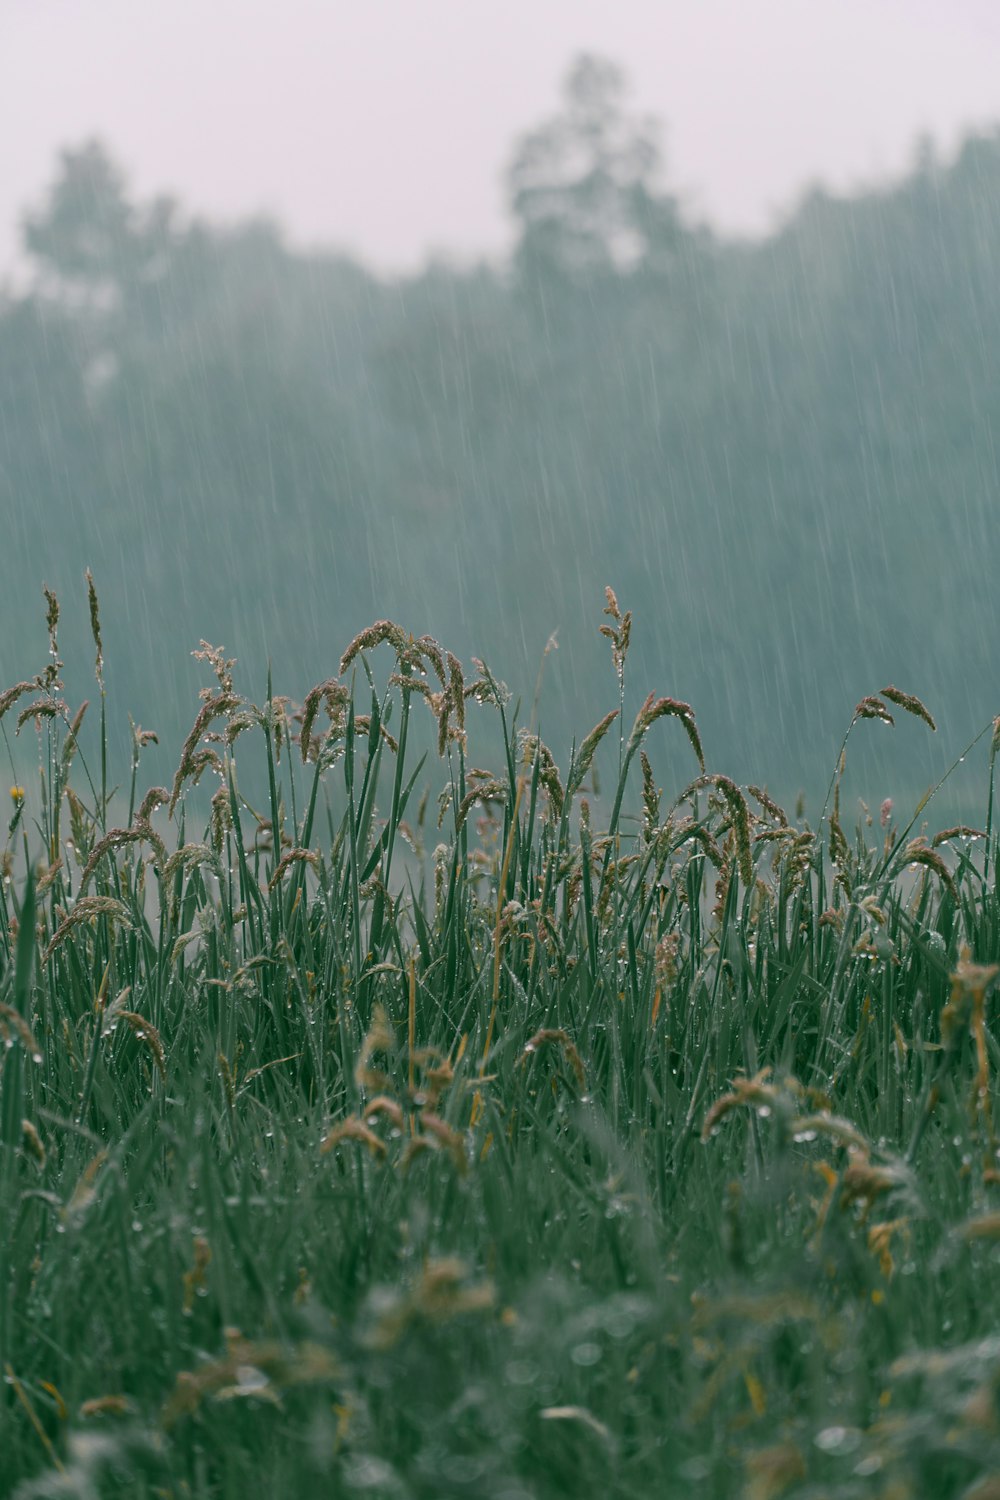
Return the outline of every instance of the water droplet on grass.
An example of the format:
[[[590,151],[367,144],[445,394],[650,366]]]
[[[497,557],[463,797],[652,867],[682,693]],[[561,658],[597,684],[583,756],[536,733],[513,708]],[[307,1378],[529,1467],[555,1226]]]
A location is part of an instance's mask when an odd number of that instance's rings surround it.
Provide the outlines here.
[[[583,1367],[593,1366],[600,1361],[602,1353],[600,1345],[594,1342],[587,1341],[577,1345],[571,1350],[571,1358],[574,1364]]]
[[[838,1426],[833,1426],[822,1430],[817,1434],[814,1440],[816,1446],[825,1452],[834,1453],[850,1453],[858,1447],[861,1441],[861,1434],[857,1429]]]

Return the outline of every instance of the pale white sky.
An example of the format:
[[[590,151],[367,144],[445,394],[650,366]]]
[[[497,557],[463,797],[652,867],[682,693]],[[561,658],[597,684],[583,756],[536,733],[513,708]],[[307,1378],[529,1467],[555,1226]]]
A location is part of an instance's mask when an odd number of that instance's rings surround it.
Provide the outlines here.
[[[466,256],[503,250],[508,234],[501,177],[514,138],[553,111],[566,64],[581,50],[597,51],[622,64],[632,81],[635,106],[665,122],[668,178],[695,216],[731,231],[760,232],[788,209],[805,183],[819,179],[840,190],[903,171],[920,132],[929,132],[947,154],[968,128],[1000,120],[1000,7],[995,0],[0,0],[0,275],[14,260],[20,216],[51,180],[56,149],[97,133],[111,146],[141,196],[168,189],[194,209],[228,219],[261,209],[280,218],[297,244],[328,243],[355,251],[382,269],[411,268],[435,247]]]

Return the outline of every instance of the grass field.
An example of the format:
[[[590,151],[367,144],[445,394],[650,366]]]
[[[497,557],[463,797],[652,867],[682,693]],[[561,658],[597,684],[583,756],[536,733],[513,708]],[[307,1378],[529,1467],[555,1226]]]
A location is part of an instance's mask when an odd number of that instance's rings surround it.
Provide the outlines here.
[[[98,686],[82,727],[60,679],[56,601],[50,600],[48,667],[0,695],[6,740],[38,738],[40,774],[11,790],[0,899],[0,1364],[0,1494],[27,1497],[557,1497],[1000,1497],[1000,1160],[994,1119],[1000,911],[994,885],[993,724],[981,734],[983,828],[927,833],[934,806],[847,816],[846,762],[866,720],[928,711],[891,687],[857,705],[815,825],[707,767],[689,705],[653,696],[625,717],[630,620],[607,595],[610,712],[560,767],[486,666],[465,669],[443,648],[382,621],[361,635],[298,712],[274,692],[255,707],[221,652],[205,650],[206,688],[171,787],[145,789],[141,731],[121,789],[108,762],[98,605],[91,591]],[[467,762],[472,722],[495,726],[496,762],[487,772]],[[437,753],[413,753],[431,725]],[[240,789],[266,786],[261,810]],[[597,766],[611,795],[591,796]]]

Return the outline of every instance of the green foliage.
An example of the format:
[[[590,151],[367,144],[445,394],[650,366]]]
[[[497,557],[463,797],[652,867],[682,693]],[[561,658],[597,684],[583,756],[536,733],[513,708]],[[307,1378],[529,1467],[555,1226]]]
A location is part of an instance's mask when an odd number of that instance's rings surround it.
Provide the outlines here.
[[[846,761],[887,705],[922,719],[923,703],[894,687],[862,698],[844,738],[822,822],[792,818],[765,792],[703,767],[692,708],[650,695],[615,763],[609,711],[562,768],[484,664],[469,674],[434,642],[383,620],[357,637],[299,710],[270,688],[260,704],[244,695],[235,663],[210,646],[198,654],[210,677],[173,781],[139,796],[147,748],[135,735],[128,812],[70,725],[51,599],[49,668],[0,697],[0,712],[38,738],[38,774],[14,792],[0,887],[0,1348],[4,1490],[17,1496],[460,1495],[537,1497],[695,1493],[713,1496],[985,1496],[999,1466],[997,1300],[996,984],[1000,910],[967,828],[929,841],[886,809],[847,836],[840,811]],[[616,699],[633,670],[631,619],[608,592]],[[466,749],[479,719],[496,725],[493,769],[472,767]],[[612,826],[601,826],[592,781],[601,762],[615,785]],[[426,719],[440,748],[429,763],[408,749]],[[253,778],[268,789],[263,811],[242,790]],[[680,775],[660,777],[665,755],[687,757]]]

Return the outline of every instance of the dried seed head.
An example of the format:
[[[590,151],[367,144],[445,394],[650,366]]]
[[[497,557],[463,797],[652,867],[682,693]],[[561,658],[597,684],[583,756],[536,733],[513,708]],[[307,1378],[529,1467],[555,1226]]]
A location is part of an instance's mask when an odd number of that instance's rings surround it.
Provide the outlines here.
[[[656,985],[661,988],[672,984],[678,973],[681,938],[679,931],[672,931],[660,938],[656,945],[654,959]]]
[[[747,790],[774,821],[783,827],[787,826],[788,820],[783,810],[768,794],[765,790],[753,785],[749,785]]]
[[[872,696],[867,696],[860,701],[856,707],[854,715],[855,719],[878,719],[891,725],[895,722],[892,715],[878,697]]]
[[[370,1061],[374,1053],[390,1051],[394,1044],[394,1039],[385,1008],[380,1004],[376,1004],[373,1008],[370,1027],[363,1041],[355,1071],[355,1078],[361,1088],[379,1086],[385,1081],[383,1075],[370,1068]]]
[[[62,764],[64,772],[68,771],[77,750],[79,733],[89,704],[88,700],[84,700],[76,712],[70,724],[62,750]]]
[[[510,690],[502,681],[496,678],[486,663],[477,657],[473,657],[472,661],[479,675],[478,679],[464,689],[465,697],[475,697],[477,701],[482,703],[493,702],[497,708],[504,708],[511,699]]]
[[[106,855],[115,850],[140,841],[146,837],[145,828],[134,826],[128,829],[118,828],[110,830],[93,848],[81,874],[79,888],[80,894],[85,894],[88,886],[99,864]]]
[[[165,787],[153,787],[145,794],[135,818],[135,826],[146,823],[157,808],[169,801],[170,793]]]
[[[643,833],[647,841],[651,838],[658,824],[660,797],[655,785],[651,765],[645,751],[641,749],[640,754],[643,782],[642,800],[643,804]]]
[[[387,1147],[381,1139],[362,1119],[353,1116],[345,1119],[331,1129],[321,1144],[320,1149],[321,1154],[327,1154],[343,1141],[354,1141],[365,1145],[373,1156],[383,1158],[387,1155]]]
[[[291,848],[280,859],[268,884],[268,892],[272,891],[280,882],[290,866],[295,863],[309,863],[315,870],[319,863],[319,857],[317,853],[311,850],[303,848]]]
[[[24,1049],[32,1056],[39,1054],[39,1048],[28,1023],[17,1009],[0,1001],[0,1036],[6,1044],[10,1042],[12,1031],[16,1033]],[[12,937],[16,935],[12,930]],[[10,924],[12,929],[14,924]]]
[[[940,831],[934,836],[931,842],[932,848],[936,848],[940,845],[957,838],[968,839],[978,839],[987,837],[984,831],[965,825],[956,825]]]
[[[464,679],[461,664],[457,658],[448,650],[447,655],[451,701],[458,730],[465,732],[465,696]]]
[[[410,648],[410,638],[400,627],[390,620],[383,619],[375,622],[355,637],[349,645],[341,660],[339,674],[343,676],[352,662],[361,652],[371,650],[385,642],[390,643],[399,655],[405,654]]]
[[[566,791],[567,796],[572,796],[581,787],[593,761],[597,748],[612,724],[618,716],[620,710],[613,710],[604,717],[585,737],[581,744],[568,781]]]
[[[702,1141],[707,1141],[714,1132],[720,1120],[737,1108],[747,1106],[757,1106],[772,1107],[780,1097],[779,1087],[767,1082],[771,1069],[765,1068],[752,1077],[738,1076],[733,1081],[733,1089],[715,1101],[706,1114],[701,1134]]]
[[[67,718],[67,712],[65,704],[61,700],[47,696],[35,700],[24,708],[19,714],[16,722],[16,734],[19,734],[25,723],[30,719],[34,719],[37,728],[42,718],[52,719],[58,717]]]
[[[179,869],[190,869],[202,864],[206,864],[217,873],[220,873],[217,857],[213,849],[208,845],[198,842],[189,842],[176,849],[169,857],[163,869],[163,878],[166,883]]]
[[[127,1010],[120,1010],[115,1013],[129,1026],[136,1038],[148,1048],[162,1080],[166,1083],[166,1068],[165,1055],[161,1039],[157,1029],[140,1014]]]
[[[129,930],[134,928],[130,913],[124,903],[111,896],[81,896],[60,923],[42,955],[42,964],[47,963],[52,954],[73,929],[102,915],[116,921]]]
[[[86,573],[90,620],[91,629],[96,651],[95,674],[99,683],[103,684],[103,648],[99,612],[98,598],[91,570],[88,566]]]
[[[929,711],[919,698],[914,695],[907,694],[891,685],[881,690],[881,696],[910,714],[922,719],[932,731],[936,731],[936,723]]]
[[[223,648],[214,646],[204,640],[200,640],[200,649],[191,652],[194,659],[208,662],[215,674],[222,694],[231,696],[234,692],[233,681],[233,670],[236,664],[236,659],[226,659]],[[203,700],[213,697],[209,689],[202,689]]]
[[[947,888],[957,906],[959,902],[958,889],[951,872],[943,857],[934,850],[922,839],[917,838],[911,841],[906,847],[901,857],[901,864],[913,863],[921,865],[934,871],[939,877]]]
[[[300,746],[303,763],[308,761],[312,747],[312,728],[321,703],[325,704],[326,710],[332,725],[342,720],[343,708],[349,696],[349,689],[335,678],[330,678],[314,686],[307,695],[303,705],[300,735]]]
[[[444,689],[447,684],[447,675],[445,665],[445,654],[436,640],[427,634],[417,640],[416,645],[421,655],[431,662],[438,679],[441,688]]]
[[[561,816],[565,795],[557,767],[551,751],[538,736],[522,731],[521,736],[521,747],[525,764],[534,763],[537,759],[538,769],[538,780],[545,788],[550,800],[556,818]]]
[[[732,827],[741,877],[748,888],[753,882],[753,868],[751,844],[749,807],[741,790],[729,777],[718,773],[711,773],[697,778],[683,794],[681,801],[699,789],[710,786],[721,793]]]
[[[54,658],[57,653],[56,638],[60,609],[56,595],[47,587],[43,585],[43,591],[46,601],[47,608],[46,613],[46,621],[50,644],[50,650]]]
[[[561,1048],[571,1067],[580,1089],[586,1089],[586,1075],[582,1059],[574,1043],[564,1029],[543,1028],[534,1034],[525,1046],[520,1060],[521,1066],[543,1046],[555,1045]]]
[[[26,693],[36,690],[37,683],[33,681],[23,681],[0,693],[0,720],[17,700]]]
[[[464,1175],[468,1167],[464,1137],[450,1126],[436,1113],[425,1108],[421,1113],[420,1118],[422,1129],[428,1135],[443,1149],[448,1153],[459,1175]]]
[[[242,707],[242,700],[227,690],[204,701],[185,742],[169,801],[169,815],[172,816],[184,782],[191,778],[197,780],[207,764],[214,763],[217,769],[221,770],[221,764],[215,752],[210,750],[197,751],[197,747],[209,724],[222,715],[231,713]]]
[[[484,783],[477,783],[463,798],[456,812],[456,833],[460,832],[472,807],[478,804],[507,804],[508,784],[492,779]]]
[[[652,723],[663,716],[671,716],[679,719],[691,743],[702,771],[705,767],[704,755],[692,707],[684,701],[667,698],[658,699],[651,693],[645,701],[637,716],[630,737],[629,746],[632,753]]]
[[[46,1160],[46,1151],[39,1133],[34,1124],[25,1117],[22,1121],[22,1139],[25,1150],[34,1158],[39,1167],[44,1167]]]
[[[369,1102],[364,1111],[364,1117],[366,1121],[380,1115],[384,1115],[391,1120],[396,1129],[402,1130],[404,1126],[404,1117],[402,1107],[398,1102],[387,1095],[381,1093]]]

